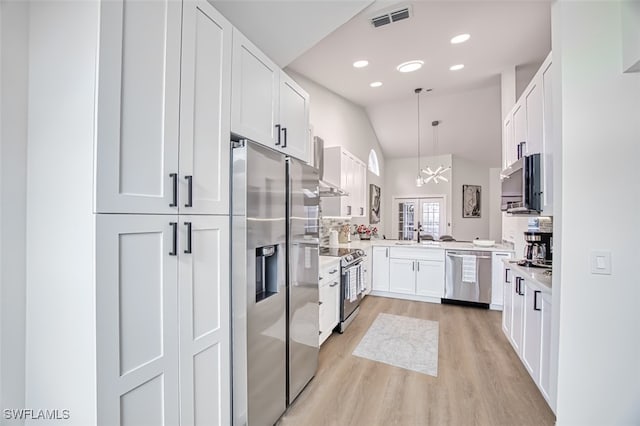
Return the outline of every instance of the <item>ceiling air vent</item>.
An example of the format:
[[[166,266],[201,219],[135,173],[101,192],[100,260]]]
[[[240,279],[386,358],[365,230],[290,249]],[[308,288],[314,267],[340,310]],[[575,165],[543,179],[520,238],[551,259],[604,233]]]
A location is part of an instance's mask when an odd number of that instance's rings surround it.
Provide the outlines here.
[[[393,22],[397,22],[401,20],[408,19],[411,15],[411,6],[402,6],[404,7],[395,8],[382,12],[378,12],[374,17],[370,18],[370,22],[375,28],[389,24]]]

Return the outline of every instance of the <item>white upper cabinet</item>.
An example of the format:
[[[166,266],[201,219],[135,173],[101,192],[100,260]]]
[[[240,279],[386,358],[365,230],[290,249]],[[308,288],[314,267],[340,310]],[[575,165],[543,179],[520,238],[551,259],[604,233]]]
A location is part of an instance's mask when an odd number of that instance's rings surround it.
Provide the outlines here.
[[[172,1],[140,1],[123,0],[103,2],[101,8],[97,122],[96,185],[96,213],[155,213],[228,214],[228,143],[229,139],[231,66],[231,25],[206,2],[189,0],[183,3]]]
[[[517,155],[518,147],[524,141],[526,146],[527,134],[526,109],[526,105],[521,99],[516,105],[513,111],[514,140],[514,146],[512,146],[512,155],[516,160],[518,157]]]
[[[306,93],[298,84],[285,74],[281,72],[280,77],[280,113],[279,117],[281,136],[281,146],[284,152],[303,161],[308,162],[310,145],[309,136],[309,97]]]
[[[543,138],[543,98],[542,87],[540,79],[535,79],[527,89],[525,93],[526,115],[526,142],[523,150],[523,154],[529,155],[542,152]]]
[[[276,148],[281,145],[281,135],[279,131],[277,119],[279,112],[279,68],[238,30],[234,28],[233,33],[232,99],[231,104],[232,111],[231,122],[231,131],[239,135],[273,148]]]
[[[542,81],[543,89],[543,129],[542,152],[542,203],[543,215],[553,216],[553,143],[554,133],[553,110],[553,97],[552,64],[549,57],[543,65]]]
[[[367,211],[365,207],[366,203],[366,178],[367,168],[365,164],[351,153],[338,146],[334,147],[327,147],[324,151],[324,162],[325,166],[324,175],[324,179],[340,187],[348,193],[348,196],[323,199],[323,214],[327,216],[335,216],[366,217]]]
[[[96,211],[111,213],[177,213],[177,202],[174,198],[173,186],[178,177],[178,159],[180,75],[181,3],[169,0],[153,2],[121,0],[101,2],[101,11],[97,105]]]
[[[309,162],[309,95],[240,32],[234,28],[233,45],[231,132],[259,143],[306,162]]]
[[[503,170],[517,160],[516,156],[516,152],[514,139],[513,116],[512,112],[510,112],[504,121],[503,126]]]
[[[179,207],[180,213],[193,214],[229,214],[229,163],[231,68],[231,26],[206,0],[184,1],[180,114],[180,139],[179,154],[180,164]]]

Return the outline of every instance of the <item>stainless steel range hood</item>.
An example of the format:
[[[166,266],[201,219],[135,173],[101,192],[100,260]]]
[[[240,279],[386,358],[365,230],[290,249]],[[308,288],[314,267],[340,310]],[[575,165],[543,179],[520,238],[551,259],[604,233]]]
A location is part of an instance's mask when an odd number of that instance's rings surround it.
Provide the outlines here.
[[[314,139],[314,166],[319,172],[319,197],[337,197],[348,196],[349,194],[341,188],[331,183],[324,180],[324,140],[316,136]]]

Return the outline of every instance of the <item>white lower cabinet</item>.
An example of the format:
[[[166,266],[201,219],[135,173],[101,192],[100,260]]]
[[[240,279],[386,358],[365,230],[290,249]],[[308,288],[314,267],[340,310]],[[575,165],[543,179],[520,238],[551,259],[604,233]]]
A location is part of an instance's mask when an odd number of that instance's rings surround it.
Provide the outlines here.
[[[327,338],[331,335],[334,328],[338,325],[340,317],[340,266],[339,261],[337,258],[336,261],[325,265],[319,272],[319,344],[322,345]]]
[[[551,305],[552,295],[550,291],[531,279],[515,274],[507,266],[504,284],[505,295],[502,319],[503,330],[522,362],[551,408],[555,410],[550,391],[552,380],[550,369],[551,355]]]
[[[96,266],[97,286],[96,297],[97,393],[98,423],[112,425],[125,424],[192,425],[227,424],[230,418],[229,317],[228,216],[134,215],[99,215],[96,219],[97,227]]]
[[[390,290],[389,263],[389,247],[372,247],[372,273],[371,286],[373,291],[387,292]]]
[[[416,294],[416,260],[391,258],[389,263],[390,277],[390,291],[395,293]]]
[[[369,248],[365,250],[365,257],[363,261],[363,273],[365,289],[363,293],[363,297],[371,293],[372,289],[371,270],[372,266],[371,262],[372,256],[372,250],[373,249]]]
[[[504,305],[504,281],[507,267],[503,261],[503,259],[508,259],[512,257],[512,252],[494,252],[491,254],[492,258],[492,284],[491,309],[502,309]]]
[[[373,247],[373,290],[377,294],[392,297],[402,297],[410,299],[437,302],[444,296],[445,267],[444,258],[444,250],[439,249],[421,248]]]

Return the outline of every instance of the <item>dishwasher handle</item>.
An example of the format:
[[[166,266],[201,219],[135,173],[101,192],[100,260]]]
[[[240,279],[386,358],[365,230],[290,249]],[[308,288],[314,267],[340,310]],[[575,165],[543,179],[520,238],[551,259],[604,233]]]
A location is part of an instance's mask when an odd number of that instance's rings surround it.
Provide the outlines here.
[[[447,253],[448,258],[449,257],[456,258],[461,258],[465,257],[465,255],[461,255],[449,253]],[[475,255],[476,258],[479,259],[491,259],[491,256],[479,256]]]

